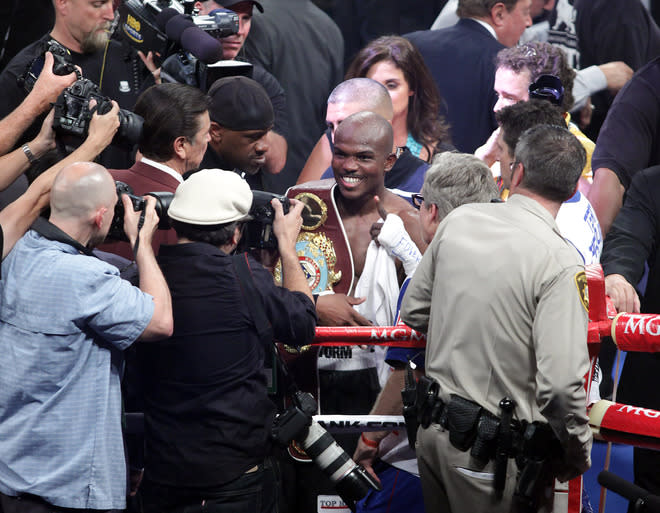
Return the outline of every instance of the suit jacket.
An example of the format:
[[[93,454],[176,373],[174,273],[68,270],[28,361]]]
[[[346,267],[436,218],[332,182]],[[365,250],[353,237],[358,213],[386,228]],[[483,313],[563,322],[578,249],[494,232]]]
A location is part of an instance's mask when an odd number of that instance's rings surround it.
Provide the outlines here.
[[[494,91],[495,59],[496,54],[505,47],[483,26],[471,19],[460,19],[456,25],[439,30],[430,30],[414,32],[405,36],[419,49],[437,85],[446,107],[445,115],[451,127],[452,140],[457,149],[462,152],[472,153],[485,142],[497,126],[493,111],[497,98]]]
[[[652,313],[660,312],[660,236],[660,166],[655,166],[636,173],[626,194],[625,202],[615,220],[604,242],[601,264],[605,275],[620,274],[631,284],[636,285],[642,277],[647,262],[649,269],[645,292],[641,297],[641,312]],[[660,382],[660,353],[629,352],[626,357],[617,396],[619,402],[660,410],[660,395],[658,389]]]
[[[135,195],[142,196],[149,192],[169,192],[174,193],[179,183],[174,177],[157,168],[142,162],[136,162],[131,168],[122,170],[116,169],[109,170],[114,179],[128,184],[133,190]],[[152,240],[152,246],[156,255],[161,244],[177,244],[176,234],[172,228],[168,230],[157,230]],[[126,242],[110,242],[102,245],[99,249],[119,255],[130,260],[134,259],[130,245]]]

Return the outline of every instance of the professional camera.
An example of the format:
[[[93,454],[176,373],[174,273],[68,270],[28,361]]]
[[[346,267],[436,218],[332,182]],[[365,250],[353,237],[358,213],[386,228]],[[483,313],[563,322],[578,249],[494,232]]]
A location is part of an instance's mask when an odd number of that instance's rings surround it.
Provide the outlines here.
[[[249,214],[253,218],[247,224],[243,239],[247,249],[277,249],[277,240],[272,230],[272,227],[275,216],[274,210],[270,202],[274,198],[278,199],[281,203],[285,214],[289,211],[290,203],[288,197],[262,191],[252,191],[253,195],[253,199]]]
[[[62,92],[55,104],[55,115],[53,128],[65,145],[75,146],[80,144],[81,140],[87,135],[93,113],[89,108],[89,101],[95,98],[97,105],[97,110],[100,114],[104,114],[111,110],[112,106],[110,98],[103,96],[98,86],[88,79],[83,78],[77,81]],[[138,142],[142,132],[143,122],[142,117],[129,111],[120,109],[119,114],[120,125],[117,133],[113,139],[112,144],[130,149]]]
[[[355,511],[355,503],[363,498],[371,490],[381,490],[380,486],[362,466],[355,463],[347,453],[341,448],[330,434],[311,417],[317,411],[317,403],[311,394],[298,391],[293,395],[291,406],[284,412],[275,417],[272,429],[272,438],[284,446],[294,440],[300,442],[308,455],[312,458],[315,463],[332,481],[338,493],[351,510]]]
[[[146,201],[144,198],[134,195],[133,190],[128,184],[120,181],[115,181],[118,200],[115,206],[115,213],[107,237],[108,239],[129,242],[123,228],[125,211],[121,197],[123,195],[128,195],[132,203],[134,211],[143,211],[146,207]],[[158,230],[166,230],[170,228],[169,218],[167,212],[173,198],[174,194],[170,192],[150,192],[145,194],[156,198],[155,210],[159,218]]]
[[[192,20],[198,28],[202,29],[214,38],[221,38],[238,33],[239,27],[239,19],[236,13],[228,9],[215,9],[208,15],[196,15],[192,17]]]
[[[70,51],[66,48],[56,41],[52,39],[43,43],[42,49],[37,57],[30,62],[25,71],[18,79],[18,83],[28,93],[32,90],[44,66],[46,52],[51,52],[54,58],[53,69],[53,74],[63,76],[75,72],[80,80],[81,76],[79,70],[72,64]]]
[[[202,30],[214,38],[222,38],[238,32],[239,28],[239,19],[237,14],[227,9],[217,9],[208,15],[193,15],[193,2],[181,2],[174,0],[126,0],[118,7],[119,17],[119,25],[121,34],[126,41],[137,49],[146,53],[152,51],[163,59],[174,52],[177,45],[181,44],[186,49],[181,39],[183,29],[187,27],[184,18],[188,18],[190,26],[194,26]],[[168,27],[169,21],[173,24]]]
[[[166,82],[184,83],[207,91],[212,83],[220,78],[241,74],[251,77],[252,65],[222,60],[222,46],[218,39],[239,32],[239,16],[229,9],[215,9],[210,15],[194,15],[193,8],[194,2],[169,0],[126,0],[119,8],[119,30],[123,39],[146,54],[150,51],[154,52],[155,59],[161,62],[161,79]]]

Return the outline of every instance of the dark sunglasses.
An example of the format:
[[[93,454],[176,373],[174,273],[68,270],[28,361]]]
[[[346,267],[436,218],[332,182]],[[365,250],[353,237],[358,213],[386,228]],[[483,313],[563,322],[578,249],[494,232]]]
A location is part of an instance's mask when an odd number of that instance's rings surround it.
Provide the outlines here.
[[[413,193],[411,197],[413,206],[414,206],[418,209],[420,209],[422,204],[424,200],[424,198],[421,194],[417,193]]]

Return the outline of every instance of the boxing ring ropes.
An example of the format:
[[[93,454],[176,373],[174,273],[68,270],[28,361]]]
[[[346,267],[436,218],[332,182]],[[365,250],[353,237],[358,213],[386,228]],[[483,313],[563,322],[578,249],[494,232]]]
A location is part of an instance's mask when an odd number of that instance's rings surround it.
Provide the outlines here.
[[[602,338],[611,337],[620,351],[660,352],[660,314],[617,314],[610,300],[605,294],[604,276],[600,265],[586,266],[587,283],[589,294],[589,319],[587,340],[591,366],[589,373],[585,378],[585,386],[588,393]],[[600,400],[588,409],[589,422],[595,439],[604,441],[660,450],[660,411],[653,410],[604,400]],[[313,345],[324,346],[369,345],[391,346],[413,348],[423,348],[426,344],[425,335],[402,324],[395,326],[318,327]],[[314,419],[331,432],[348,432],[379,431],[389,429],[406,429],[403,416],[363,415],[317,415]],[[556,483],[554,513],[581,513],[582,479],[578,478],[566,483]],[[601,512],[604,503],[601,496]]]

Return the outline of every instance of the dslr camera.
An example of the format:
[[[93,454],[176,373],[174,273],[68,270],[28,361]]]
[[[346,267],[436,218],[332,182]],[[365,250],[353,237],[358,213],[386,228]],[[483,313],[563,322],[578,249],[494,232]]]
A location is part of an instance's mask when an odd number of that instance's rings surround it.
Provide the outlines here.
[[[81,75],[78,69],[71,62],[71,56],[69,50],[56,41],[51,39],[43,44],[42,50],[36,58],[29,63],[24,73],[18,79],[18,83],[28,93],[32,90],[44,66],[46,52],[51,52],[54,58],[53,71],[55,75],[63,76],[75,72],[80,80]]]
[[[273,232],[272,227],[275,216],[274,210],[271,204],[271,200],[275,198],[281,202],[283,209],[285,215],[289,212],[290,202],[287,197],[267,192],[254,190],[253,193],[253,199],[249,214],[252,218],[247,224],[244,235],[245,246],[249,249],[277,249],[278,245],[277,240]]]
[[[135,212],[146,210],[146,201],[141,197],[134,195],[133,189],[126,183],[119,181],[115,181],[118,200],[115,206],[114,216],[106,239],[129,242],[123,228],[125,211],[121,196],[125,194],[129,196]],[[170,192],[150,192],[145,194],[156,198],[155,210],[159,218],[158,230],[164,230],[170,229],[169,217],[166,215],[174,195]]]
[[[371,490],[381,490],[380,486],[362,466],[355,463],[351,458],[337,443],[332,436],[319,424],[313,420],[313,415],[317,409],[317,403],[311,394],[297,391],[292,395],[292,404],[282,413],[277,415],[274,420],[272,430],[273,440],[285,446],[294,440],[300,443],[314,462],[329,478],[333,483],[338,493],[351,510],[355,512],[355,503],[363,498]]]
[[[87,135],[93,112],[89,108],[90,100],[96,99],[96,110],[101,114],[105,114],[112,109],[111,98],[103,96],[98,86],[88,79],[81,78],[62,92],[55,104],[55,116],[53,126],[55,131],[64,143],[74,147]],[[112,144],[123,148],[130,149],[140,140],[144,120],[141,116],[121,108],[118,114],[120,122],[119,130],[113,139]]]

